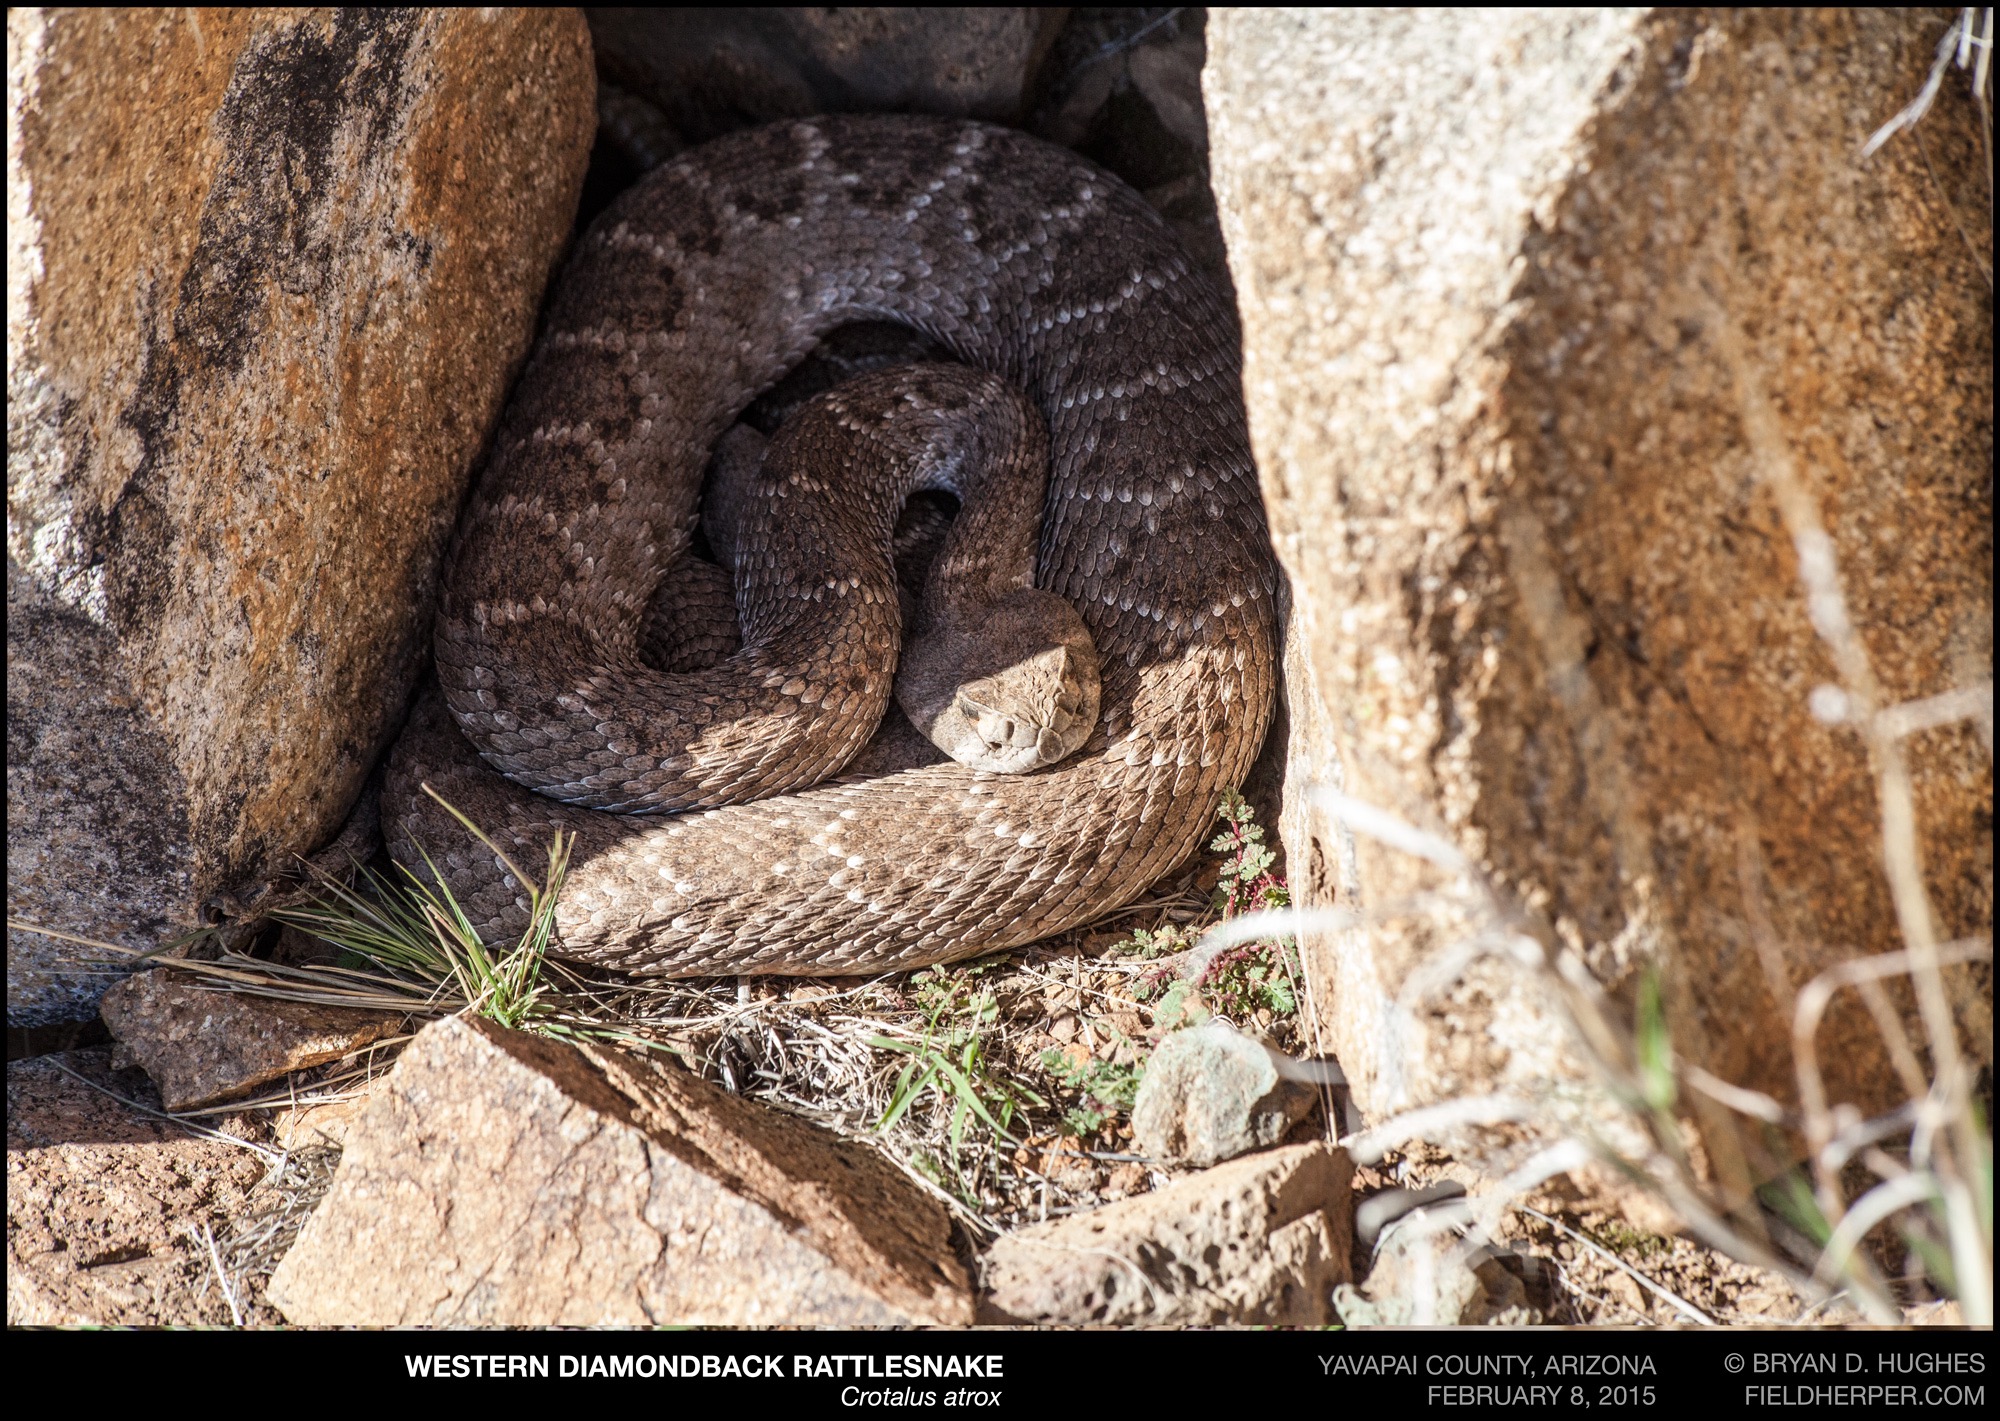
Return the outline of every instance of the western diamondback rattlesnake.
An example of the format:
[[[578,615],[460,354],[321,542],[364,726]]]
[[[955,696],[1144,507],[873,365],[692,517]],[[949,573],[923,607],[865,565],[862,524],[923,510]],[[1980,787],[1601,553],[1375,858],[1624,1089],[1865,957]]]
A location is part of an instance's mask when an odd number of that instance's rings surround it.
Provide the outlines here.
[[[1246,774],[1268,725],[1274,681],[1273,567],[1246,436],[1233,312],[1142,198],[1071,152],[984,124],[880,115],[781,124],[726,137],[653,170],[580,240],[460,530],[438,623],[439,679],[460,721],[494,762],[558,795],[618,807],[697,807],[674,818],[613,814],[533,793],[488,767],[435,696],[421,705],[392,760],[384,791],[385,829],[406,864],[421,842],[481,930],[506,935],[525,922],[526,895],[495,858],[417,789],[426,781],[524,864],[537,862],[558,826],[577,836],[557,923],[561,954],[651,974],[838,973],[912,967],[1020,945],[1128,903],[1195,847],[1221,790]],[[707,452],[739,412],[840,324],[870,318],[902,322],[1025,392],[1047,420],[1052,453],[1036,580],[1079,611],[1101,656],[1101,716],[1083,751],[1049,770],[1003,777],[945,763],[701,810],[756,784],[757,771],[691,768],[685,736],[715,710],[685,702],[687,682],[642,666],[636,648],[651,596],[689,542]],[[678,744],[653,735],[660,722],[680,726]]]

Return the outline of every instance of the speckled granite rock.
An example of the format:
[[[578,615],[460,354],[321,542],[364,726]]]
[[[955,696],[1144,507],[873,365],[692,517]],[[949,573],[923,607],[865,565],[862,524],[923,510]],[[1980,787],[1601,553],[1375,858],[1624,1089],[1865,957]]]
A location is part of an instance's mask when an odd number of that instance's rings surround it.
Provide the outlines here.
[[[983,1258],[984,1315],[990,1320],[1078,1325],[1095,1323],[1163,1325],[1318,1325],[1332,1320],[1331,1290],[1348,1279],[1352,1222],[1351,1165],[1345,1153],[1320,1142],[1279,1148],[1220,1165],[1159,1190],[1080,1214],[1016,1230],[997,1239]]]
[[[1281,1077],[1276,1056],[1268,1047],[1223,1023],[1213,1022],[1168,1035],[1148,1060],[1132,1113],[1137,1149],[1154,1159],[1203,1167],[1278,1143],[1295,1123],[1311,1111],[1318,1094],[1310,1085]]]
[[[1771,429],[1818,497],[1853,613],[1890,698],[1928,697],[1991,678],[1991,294],[1957,228],[1988,249],[1980,143],[1964,82],[1947,83],[1922,131],[1933,166],[1965,187],[1943,196],[1908,134],[1861,163],[1859,145],[1922,88],[1945,18],[1916,11],[1212,11],[1204,76],[1213,172],[1244,326],[1245,397],[1275,543],[1294,590],[1291,780],[1282,831],[1297,902],[1376,909],[1440,883],[1433,867],[1356,834],[1303,793],[1316,783],[1437,826],[1528,907],[1545,950],[1568,950],[1625,1000],[1649,964],[1661,968],[1676,1055],[1734,1083],[1791,1098],[1791,996],[1831,962],[1900,945],[1882,862],[1875,793],[1859,737],[1813,718],[1808,693],[1836,676],[1808,618],[1793,551],[1764,478]],[[1368,1116],[1490,1091],[1574,1105],[1583,1070],[1545,996],[1505,951],[1467,957],[1426,985],[1418,967],[1469,938],[1465,919],[1436,913],[1309,937],[1326,1040]],[[1963,722],[1909,740],[1922,841],[1941,938],[1985,931],[1992,915],[1991,763]],[[1878,1031],[1847,993],[1818,1038],[1831,1096],[1873,1115],[1905,1098]],[[1754,945],[1739,855],[1756,843],[1781,962],[1775,989]],[[1990,969],[1951,971],[1966,1049],[1990,1055]],[[1729,1174],[1727,1127],[1697,1098],[1712,1161]]]
[[[672,1068],[657,1068],[614,1051],[576,1047],[457,1018],[425,1028],[349,1129],[332,1189],[272,1278],[268,1296],[295,1324],[397,1326],[962,1324],[972,1320],[971,1294],[944,1209],[872,1152]]]
[[[124,1093],[146,1084],[132,1072],[122,1078],[110,1070],[108,1049],[93,1048],[10,1063],[7,1069],[7,1318],[8,1325],[177,1326],[228,1324],[231,1315],[218,1289],[201,1287],[211,1267],[200,1230],[221,1236],[229,1220],[241,1215],[266,1166],[255,1154],[228,1143],[193,1137],[175,1125],[132,1109],[76,1079],[79,1074]]]
[[[144,1069],[160,1092],[167,1111],[190,1110],[244,1096],[259,1085],[295,1071],[337,1059],[399,1030],[407,1016],[283,1001],[208,989],[170,968],[136,974],[113,987],[100,1002],[100,1014],[119,1042],[120,1057]]]
[[[205,899],[250,888],[338,831],[426,656],[439,557],[476,458],[530,335],[542,288],[568,234],[594,123],[589,35],[573,10],[32,10],[8,12],[8,845],[11,917],[143,948],[193,921]],[[89,1015],[106,980],[58,940],[14,931],[9,938],[8,1021],[23,1026]]]

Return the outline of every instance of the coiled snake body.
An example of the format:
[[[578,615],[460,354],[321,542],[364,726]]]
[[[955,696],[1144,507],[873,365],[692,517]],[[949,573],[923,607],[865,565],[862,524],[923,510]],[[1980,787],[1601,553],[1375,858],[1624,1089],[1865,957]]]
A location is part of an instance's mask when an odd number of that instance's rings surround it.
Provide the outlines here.
[[[1209,824],[1219,792],[1248,772],[1271,717],[1275,575],[1247,441],[1233,312],[1142,198],[1071,152],[989,125],[922,118],[846,117],[776,125],[722,138],[657,169],[606,212],[579,243],[460,529],[437,626],[440,698],[423,701],[392,758],[383,801],[392,852],[414,868],[420,843],[481,931],[504,937],[525,923],[526,892],[418,786],[426,781],[524,865],[537,864],[558,826],[577,838],[556,922],[561,954],[647,974],[842,973],[921,966],[1030,942],[1130,902],[1188,854]],[[776,793],[757,750],[729,762],[706,750],[731,742],[725,698],[640,664],[635,649],[653,592],[688,547],[708,451],[738,413],[843,322],[899,321],[1025,392],[1047,422],[1052,459],[1035,580],[1079,611],[1101,658],[1101,716],[1080,753],[1038,773],[997,776],[950,763]],[[810,715],[825,694],[793,677],[770,690]]]

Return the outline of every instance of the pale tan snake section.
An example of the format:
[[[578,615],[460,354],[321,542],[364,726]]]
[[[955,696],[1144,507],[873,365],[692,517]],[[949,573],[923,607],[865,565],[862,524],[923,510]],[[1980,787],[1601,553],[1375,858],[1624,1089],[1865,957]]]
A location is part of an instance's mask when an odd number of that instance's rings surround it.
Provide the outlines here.
[[[491,855],[416,790],[426,780],[525,864],[539,865],[557,826],[578,840],[557,922],[562,954],[649,974],[850,973],[946,961],[1026,943],[1130,902],[1196,847],[1221,791],[1248,772],[1271,718],[1275,574],[1248,446],[1233,312],[1141,197],[1073,153],[988,125],[918,118],[846,117],[776,125],[721,139],[654,170],[581,238],[461,526],[438,624],[439,680],[459,721],[433,696],[422,702],[392,760],[383,802],[392,849],[407,864],[420,840],[482,929],[499,936],[520,927],[526,898]],[[677,807],[767,791],[751,770],[688,775],[686,727],[704,725],[685,678],[632,667],[649,599],[688,542],[707,451],[740,411],[843,322],[897,320],[1025,391],[1047,421],[1052,460],[1036,581],[1078,608],[1103,658],[1098,732],[1070,761],[1033,774],[1000,777],[946,763],[674,815],[606,813],[588,803]]]

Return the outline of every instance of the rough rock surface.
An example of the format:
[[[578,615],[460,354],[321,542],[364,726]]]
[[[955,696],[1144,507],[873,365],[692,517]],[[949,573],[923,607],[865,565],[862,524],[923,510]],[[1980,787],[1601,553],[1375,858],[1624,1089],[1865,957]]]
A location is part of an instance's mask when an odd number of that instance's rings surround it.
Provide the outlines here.
[[[192,1137],[170,1122],[144,1115],[81,1083],[62,1066],[125,1093],[145,1086],[135,1073],[113,1074],[107,1049],[94,1048],[10,1063],[7,1069],[7,1324],[135,1326],[226,1324],[231,1317],[218,1289],[202,1287],[211,1267],[201,1229],[216,1237],[239,1214],[265,1169],[257,1155],[228,1143]]]
[[[1035,105],[1026,127],[1040,136],[1073,148],[1130,182],[1173,224],[1198,262],[1227,279],[1227,264],[1207,172],[1208,140],[1201,88],[1206,10],[1196,6],[1162,11],[1136,8],[1074,9],[1042,65]]]
[[[755,123],[834,112],[908,112],[1009,122],[1019,117],[1036,64],[1062,22],[1063,11],[1025,7],[927,8],[852,7],[679,8],[593,7],[586,12],[604,78],[658,107],[685,141],[699,142]]]
[[[1154,1159],[1203,1167],[1279,1142],[1292,1125],[1309,1113],[1318,1095],[1309,1084],[1281,1078],[1275,1053],[1261,1043],[1219,1022],[1170,1034],[1149,1058],[1131,1117],[1138,1149]]]
[[[1773,431],[1818,498],[1854,617],[1890,699],[1932,696],[1991,677],[1991,301],[1970,246],[1990,250],[1979,141],[1963,83],[1947,83],[1924,127],[1859,162],[1860,143],[1921,88],[1944,22],[1933,12],[1338,12],[1243,10],[1211,14],[1205,75],[1214,175],[1245,332],[1245,390],[1275,543],[1293,587],[1292,760],[1283,833],[1298,901],[1377,908],[1439,881],[1431,867],[1356,835],[1305,794],[1321,783],[1442,832],[1528,908],[1544,950],[1573,952],[1620,1001],[1658,964],[1677,1054],[1728,1081],[1791,1098],[1791,996],[1832,961],[1900,946],[1883,868],[1874,790],[1859,738],[1808,713],[1809,692],[1837,677],[1808,620],[1795,555],[1766,482]],[[1311,940],[1328,1040],[1369,1116],[1491,1090],[1554,1102],[1580,1071],[1530,974],[1490,951],[1433,973],[1418,965],[1469,936],[1462,921],[1419,915]],[[1963,722],[1910,739],[1923,850],[1942,937],[1981,931],[1991,920],[1991,789],[1986,751]],[[1832,1097],[1874,1113],[1904,1098],[1878,1033],[1851,999],[1831,1013],[1818,1042]],[[1781,967],[1766,976],[1738,863],[1755,858]],[[1966,967],[1950,983],[1969,1025],[1990,1009],[1990,974]],[[1965,1046],[1991,1053],[1975,1024]]]
[[[1526,1288],[1489,1247],[1466,1250],[1460,1237],[1449,1225],[1433,1226],[1419,1214],[1399,1221],[1386,1231],[1362,1290],[1343,1285],[1335,1288],[1335,1301],[1342,1323],[1350,1328],[1375,1326],[1532,1325],[1542,1319],[1530,1306]]]
[[[10,915],[57,929],[149,948],[216,894],[244,891],[332,837],[346,816],[426,657],[439,559],[470,474],[530,335],[542,289],[570,228],[593,124],[589,35],[574,11],[20,10],[8,12],[8,834]],[[51,938],[10,932],[7,1011],[17,1026],[88,1015],[105,984]]]
[[[305,1325],[875,1325],[970,1322],[972,1298],[944,1210],[870,1151],[728,1094],[698,1078],[605,1050],[581,1049],[456,1018],[429,1026],[409,1047],[353,1126],[331,1191],[273,1277],[268,1296],[293,1322]]]
[[[337,1059],[396,1032],[408,1017],[276,1000],[206,989],[170,968],[139,973],[114,986],[100,1002],[100,1014],[119,1042],[121,1060],[130,1060],[152,1077],[168,1111],[190,1110],[242,1096],[261,1084],[291,1072]]]
[[[1279,1149],[1218,1166],[1162,1189],[1081,1214],[1017,1230],[998,1238],[983,1258],[987,1314],[994,1320],[1075,1325],[1095,1323],[1166,1325],[1314,1325],[1332,1321],[1331,1290],[1348,1279],[1352,1221],[1351,1166],[1345,1153],[1319,1142]]]

